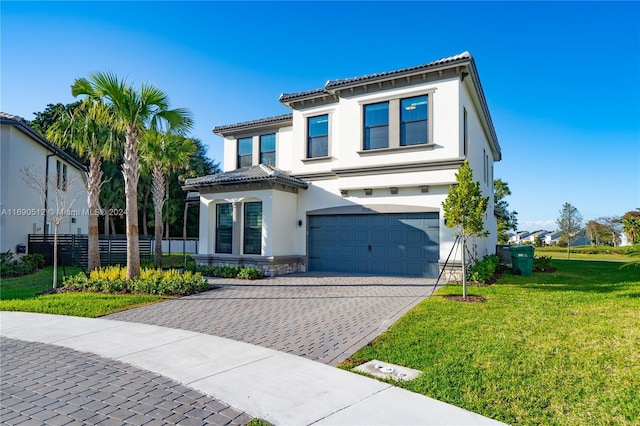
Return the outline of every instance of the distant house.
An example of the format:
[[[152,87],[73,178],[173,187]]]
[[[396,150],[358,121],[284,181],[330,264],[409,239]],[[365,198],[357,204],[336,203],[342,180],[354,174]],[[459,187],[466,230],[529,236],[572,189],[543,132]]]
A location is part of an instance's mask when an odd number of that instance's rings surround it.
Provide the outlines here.
[[[530,233],[526,238],[526,242],[527,241],[532,244],[535,244],[536,240],[536,238],[540,238],[540,240],[544,245],[544,239],[547,234],[550,233],[549,231],[541,230]]]
[[[544,241],[545,245],[555,245],[559,242],[560,236],[561,234],[557,231],[547,233],[544,237]]]
[[[510,245],[520,245],[524,243],[531,234],[527,231],[520,231],[510,237],[508,241]]]
[[[4,252],[10,250],[14,253],[20,252],[27,246],[28,234],[53,234],[53,226],[44,213],[44,206],[39,193],[28,186],[24,179],[23,171],[26,166],[35,173],[41,173],[44,181],[46,175],[50,188],[57,184],[62,191],[72,190],[66,188],[67,182],[78,181],[81,190],[86,180],[86,168],[80,163],[29,127],[26,121],[20,117],[0,112],[0,251]],[[70,234],[86,234],[88,230],[87,197],[86,193],[78,195],[72,209],[60,225],[59,232]],[[52,190],[48,192],[48,208],[54,207]]]
[[[561,235],[559,231],[555,231],[545,235],[544,241],[546,245],[557,245],[561,239]],[[590,240],[583,231],[577,236],[576,240],[571,243],[572,246],[590,245]]]
[[[619,238],[619,246],[630,246],[631,244],[630,240],[624,232],[621,232]]]
[[[224,138],[224,173],[188,179],[183,189],[200,193],[200,252],[192,257],[198,262],[213,265],[233,264],[259,267],[267,276],[301,271],[342,272],[437,277],[454,244],[453,231],[445,226],[442,205],[461,165],[467,159],[483,193],[490,201],[484,224],[490,236],[475,239],[472,245],[480,258],[495,252],[497,223],[493,206],[493,165],[502,155],[473,57],[466,52],[414,67],[327,82],[322,88],[280,96],[280,102],[291,110],[289,114],[214,127],[214,132]]]

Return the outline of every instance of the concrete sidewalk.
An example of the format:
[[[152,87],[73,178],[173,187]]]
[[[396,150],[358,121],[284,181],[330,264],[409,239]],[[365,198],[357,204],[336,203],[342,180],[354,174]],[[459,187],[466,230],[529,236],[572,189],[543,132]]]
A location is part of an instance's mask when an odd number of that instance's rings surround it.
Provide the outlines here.
[[[0,336],[15,339],[57,345],[114,359],[167,377],[198,391],[215,397],[255,417],[262,418],[274,424],[299,425],[477,425],[501,423],[451,405],[372,379],[292,355],[249,344],[200,333],[150,325],[129,323],[120,321],[15,312],[0,312]]]

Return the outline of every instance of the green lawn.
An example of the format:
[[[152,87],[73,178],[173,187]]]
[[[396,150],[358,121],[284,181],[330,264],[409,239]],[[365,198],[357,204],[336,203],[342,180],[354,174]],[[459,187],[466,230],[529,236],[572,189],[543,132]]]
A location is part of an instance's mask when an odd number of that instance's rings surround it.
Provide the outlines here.
[[[580,260],[597,260],[618,261],[627,262],[638,259],[638,255],[640,248],[640,244],[633,247],[619,247],[597,246],[598,247],[585,246],[571,247],[571,251],[569,259]],[[549,256],[555,259],[567,259],[567,249],[556,246],[547,246],[543,247],[535,247],[535,256]]]
[[[421,370],[423,374],[417,380],[398,385],[511,424],[638,424],[640,420],[640,271],[636,268],[620,269],[621,264],[612,262],[554,260],[551,264],[559,269],[553,274],[535,273],[530,277],[515,276],[508,273],[495,285],[487,287],[470,287],[469,294],[485,296],[487,303],[464,303],[443,299],[446,294],[461,294],[461,286],[448,285],[413,309],[384,334],[356,353],[341,367],[349,368],[373,358]]]
[[[87,317],[96,317],[168,299],[166,297],[146,295],[87,293],[62,293],[46,295],[37,295],[37,293],[52,289],[52,267],[48,267],[31,275],[12,278],[3,278],[0,282],[0,310],[46,313]],[[69,276],[80,272],[80,268],[67,267],[66,271]],[[62,286],[62,268],[59,268],[58,284]]]

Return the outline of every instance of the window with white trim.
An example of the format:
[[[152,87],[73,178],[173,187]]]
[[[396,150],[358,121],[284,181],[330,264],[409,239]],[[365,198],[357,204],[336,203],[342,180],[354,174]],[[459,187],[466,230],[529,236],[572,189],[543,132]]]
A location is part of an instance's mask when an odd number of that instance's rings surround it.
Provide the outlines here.
[[[307,158],[314,158],[327,157],[329,154],[328,150],[329,134],[329,118],[328,114],[316,116],[307,118]]]
[[[252,165],[253,141],[252,137],[246,137],[237,139],[237,167],[239,168],[248,167]]]

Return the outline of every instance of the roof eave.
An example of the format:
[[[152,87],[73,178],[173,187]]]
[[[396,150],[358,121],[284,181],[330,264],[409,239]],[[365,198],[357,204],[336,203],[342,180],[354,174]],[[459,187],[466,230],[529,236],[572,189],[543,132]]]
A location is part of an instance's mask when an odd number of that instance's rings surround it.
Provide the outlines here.
[[[258,129],[268,130],[269,129],[276,129],[292,125],[293,119],[291,114],[287,114],[280,116],[267,119],[256,120],[252,121],[222,126],[217,126],[212,129],[212,132],[217,135],[223,137],[234,135],[250,131],[254,131]]]
[[[399,78],[404,78],[456,67],[470,63],[473,57],[462,57],[464,58],[455,59],[445,63],[441,63],[392,72],[386,73],[382,75],[373,75],[369,77],[357,78],[344,82],[338,81],[336,82],[328,81],[324,89],[331,93],[336,93],[339,91],[387,81],[395,80]]]
[[[474,86],[475,91],[479,99],[483,117],[485,118],[491,140],[494,157],[494,161],[502,161],[502,156],[501,149],[493,123],[484,92],[480,80],[475,61],[471,58],[469,66],[470,72]]]
[[[23,122],[19,120],[2,117],[0,119],[0,123],[14,126],[53,153],[66,161],[84,173],[88,173],[88,168],[79,162],[73,157],[50,142]]]
[[[300,184],[272,177],[272,178],[257,179],[248,181],[209,182],[211,183],[206,182],[191,184],[186,184],[181,187],[185,191],[196,191],[200,192],[204,190],[207,192],[216,192],[215,189],[226,189],[232,187],[249,187],[257,185],[270,185],[272,186],[279,185],[293,189],[302,189],[306,190],[308,187],[308,183]]]

